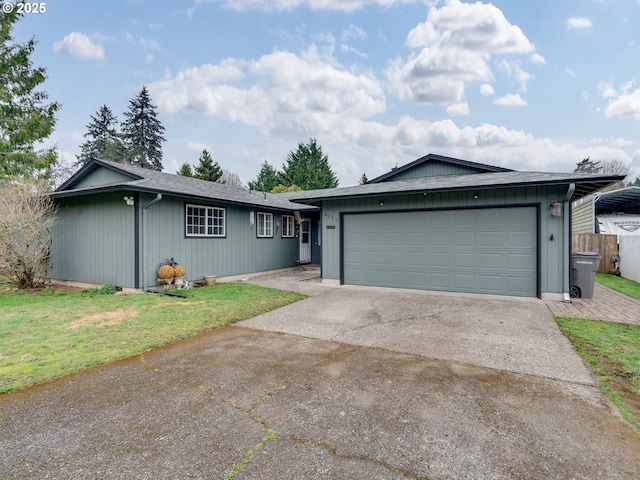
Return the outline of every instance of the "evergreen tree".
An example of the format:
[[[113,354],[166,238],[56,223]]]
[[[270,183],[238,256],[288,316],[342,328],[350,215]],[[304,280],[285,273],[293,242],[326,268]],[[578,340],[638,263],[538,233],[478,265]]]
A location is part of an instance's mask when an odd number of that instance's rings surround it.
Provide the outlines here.
[[[0,14],[0,179],[12,176],[33,177],[49,175],[51,167],[57,160],[55,148],[36,150],[40,143],[51,135],[56,122],[55,114],[61,108],[58,102],[46,103],[48,96],[46,92],[35,90],[47,79],[45,68],[33,68],[30,58],[35,49],[37,41],[33,38],[25,43],[15,43],[11,33],[14,25],[22,16],[14,12]]]
[[[163,135],[165,129],[157,118],[156,107],[152,102],[145,85],[138,95],[129,102],[129,110],[123,114],[127,118],[122,124],[122,137],[126,151],[126,159],[130,164],[150,169],[162,171],[162,142],[166,141]]]
[[[213,161],[211,156],[207,149],[204,149],[201,154],[198,164],[195,169],[194,177],[204,180],[215,182],[219,180],[223,176],[223,171],[217,162]]]
[[[336,175],[332,170],[329,164],[327,155],[323,155],[321,147],[317,145],[315,139],[310,139],[308,144],[299,143],[296,152],[290,151],[287,157],[287,161],[283,166],[283,170],[279,177],[280,181],[284,186],[297,185],[303,190],[334,188],[338,186],[338,180]]]
[[[366,174],[367,173],[363,173],[361,177],[360,177],[358,181],[360,185],[362,185],[368,182],[368,178]]]
[[[261,167],[261,169],[255,181],[248,183],[249,188],[253,190],[265,192],[270,192],[280,183],[278,177],[278,173],[274,167],[265,160]]]
[[[194,177],[194,173],[193,172],[190,164],[186,162],[181,165],[180,169],[176,172],[177,174],[178,175],[190,177]]]
[[[122,161],[126,155],[117,128],[118,123],[117,118],[107,105],[102,105],[95,116],[91,115],[91,121],[87,126],[87,133],[83,134],[86,140],[81,146],[81,154],[77,156],[78,161],[76,165],[84,165],[94,158],[113,161]]]

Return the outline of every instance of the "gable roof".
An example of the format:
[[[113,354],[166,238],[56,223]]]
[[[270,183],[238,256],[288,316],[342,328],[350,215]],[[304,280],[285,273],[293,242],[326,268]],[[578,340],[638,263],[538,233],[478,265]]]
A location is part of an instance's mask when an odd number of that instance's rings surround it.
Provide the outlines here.
[[[395,167],[389,172],[366,182],[368,184],[384,182],[398,175],[425,164],[430,163],[445,163],[458,166],[471,168],[478,171],[478,173],[503,172],[509,172],[514,170],[501,167],[478,163],[460,159],[430,153],[401,167]]]
[[[286,195],[259,192],[208,181],[112,162],[95,159],[85,165],[50,196],[57,198],[125,190],[148,193],[159,193],[163,195],[229,203],[289,211],[316,209],[307,205],[292,203]],[[110,183],[86,187],[76,187],[86,178],[101,167],[124,175]]]
[[[413,179],[360,185],[356,186],[325,190],[316,190],[297,192],[290,196],[292,201],[310,204],[318,204],[324,200],[343,198],[355,198],[369,196],[376,196],[410,194],[419,194],[471,190],[484,190],[500,188],[536,186],[566,185],[576,184],[572,199],[580,198],[624,178],[624,176],[577,173],[563,173],[507,171],[502,172],[417,178]]]

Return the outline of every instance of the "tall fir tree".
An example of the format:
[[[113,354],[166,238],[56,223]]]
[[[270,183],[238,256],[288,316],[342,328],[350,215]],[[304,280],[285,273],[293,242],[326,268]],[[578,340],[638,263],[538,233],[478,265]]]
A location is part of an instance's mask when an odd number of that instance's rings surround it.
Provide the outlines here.
[[[152,103],[147,89],[144,85],[138,95],[129,102],[129,110],[124,113],[125,119],[121,126],[123,143],[126,150],[126,160],[133,165],[160,171],[162,170],[162,143],[166,140],[163,136],[165,129],[157,117],[156,108]]]
[[[310,139],[309,143],[305,144],[299,143],[296,151],[290,151],[287,157],[287,161],[283,166],[283,170],[279,176],[280,182],[283,186],[297,185],[303,190],[334,188],[337,187],[339,182],[328,161],[328,156],[323,154],[321,147],[317,144],[315,139]]]
[[[201,154],[199,160],[199,164],[195,167],[194,176],[196,178],[209,181],[216,182],[223,176],[223,170],[216,161],[215,163],[207,149],[204,149]]]
[[[94,158],[120,162],[124,160],[125,156],[125,152],[120,135],[117,129],[118,125],[117,117],[113,113],[107,105],[102,105],[96,113],[96,116],[91,115],[91,120],[87,127],[87,133],[83,134],[86,140],[81,146],[81,154],[77,156],[77,165],[84,165]]]
[[[181,176],[194,177],[194,174],[191,165],[185,161],[177,171],[176,174]]]
[[[13,25],[23,16],[14,12],[0,14],[0,179],[14,176],[29,177],[49,177],[57,156],[54,148],[39,149],[42,141],[50,136],[56,123],[55,114],[61,108],[58,102],[47,103],[48,96],[46,92],[37,89],[47,78],[45,68],[34,68],[30,58],[34,52],[37,41],[33,38],[25,43],[15,43],[12,34]]]
[[[266,161],[264,161],[255,181],[248,183],[249,188],[253,190],[265,192],[271,192],[274,188],[280,184],[277,170],[270,164]]]

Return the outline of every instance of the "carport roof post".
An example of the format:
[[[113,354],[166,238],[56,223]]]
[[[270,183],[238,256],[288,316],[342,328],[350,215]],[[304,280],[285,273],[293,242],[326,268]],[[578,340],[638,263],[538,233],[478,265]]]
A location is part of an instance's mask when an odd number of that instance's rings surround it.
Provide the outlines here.
[[[514,187],[564,185],[575,184],[575,191],[572,197],[574,199],[590,194],[610,184],[626,178],[620,175],[606,175],[575,173],[523,172],[502,172],[417,178],[408,180],[368,184],[334,189],[316,190],[297,192],[289,197],[290,201],[314,205],[324,200],[342,198],[372,197],[399,194],[418,194],[467,190],[481,190]]]

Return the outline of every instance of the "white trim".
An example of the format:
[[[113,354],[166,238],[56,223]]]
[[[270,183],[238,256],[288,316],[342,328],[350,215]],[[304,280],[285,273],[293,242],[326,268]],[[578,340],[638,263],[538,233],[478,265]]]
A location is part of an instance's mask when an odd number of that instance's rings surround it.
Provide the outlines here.
[[[185,215],[184,219],[185,233],[185,237],[214,237],[221,238],[226,236],[226,209],[221,207],[216,207],[203,205],[189,204],[185,204]],[[197,209],[201,211],[189,213],[189,209]],[[199,219],[198,223],[194,223],[192,219]],[[188,223],[191,217],[193,223]],[[199,233],[193,233],[196,228]],[[188,232],[191,227],[192,231]]]
[[[283,213],[282,218],[282,235],[281,233],[282,238],[295,238],[295,219],[293,215],[284,215]]]
[[[257,238],[273,238],[273,214],[265,212],[257,212]],[[269,219],[269,221],[266,220]]]

